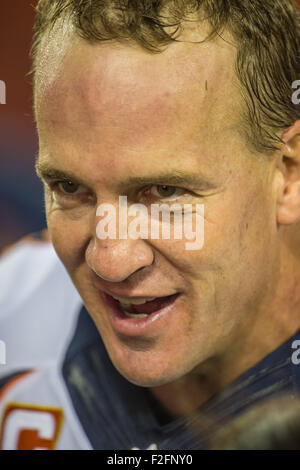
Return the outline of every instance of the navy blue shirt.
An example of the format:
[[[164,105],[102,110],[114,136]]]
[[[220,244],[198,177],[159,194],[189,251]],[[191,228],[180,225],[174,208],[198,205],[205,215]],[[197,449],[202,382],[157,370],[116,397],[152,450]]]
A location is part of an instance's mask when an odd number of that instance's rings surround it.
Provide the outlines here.
[[[82,308],[75,333],[66,354],[62,369],[62,374],[75,410],[88,438],[94,449],[110,449],[119,450],[137,448],[141,449],[154,448],[168,450],[176,450],[209,449],[209,439],[213,437],[217,425],[224,425],[251,406],[269,398],[282,394],[295,396],[300,388],[300,365],[293,364],[291,359],[294,351],[292,345],[293,341],[300,338],[300,331],[221,391],[197,409],[198,413],[191,416],[197,418],[197,432],[187,423],[191,422],[185,418],[172,419],[151,394],[147,388],[133,385],[120,375],[111,362],[98,331],[85,308]]]

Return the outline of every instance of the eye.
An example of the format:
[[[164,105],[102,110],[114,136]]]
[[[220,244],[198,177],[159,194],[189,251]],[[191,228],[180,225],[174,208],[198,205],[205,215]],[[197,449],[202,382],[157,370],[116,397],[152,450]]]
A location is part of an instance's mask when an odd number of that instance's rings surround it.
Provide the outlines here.
[[[59,190],[63,193],[74,195],[80,187],[80,185],[75,183],[71,181],[64,181],[60,182],[57,182],[56,185]]]
[[[93,195],[90,190],[83,185],[71,180],[56,180],[58,181],[49,182],[48,185],[51,191],[53,199],[56,203],[63,207],[70,207],[75,205],[89,203],[93,201]]]
[[[153,196],[165,199],[175,198],[180,196],[186,192],[186,190],[185,189],[172,186],[162,185],[155,185],[150,188],[150,192]]]
[[[60,198],[67,197],[65,198],[70,197],[84,196],[83,195],[88,193],[88,190],[82,185],[77,183],[70,180],[66,180],[62,181],[58,181],[50,183],[50,187],[52,191],[56,194],[57,197],[62,197]]]

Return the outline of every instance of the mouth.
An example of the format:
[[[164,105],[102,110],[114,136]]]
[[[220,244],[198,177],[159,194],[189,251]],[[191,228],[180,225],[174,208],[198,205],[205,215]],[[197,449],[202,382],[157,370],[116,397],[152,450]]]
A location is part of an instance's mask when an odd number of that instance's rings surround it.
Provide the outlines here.
[[[170,303],[179,294],[174,294],[169,296],[159,297],[146,298],[130,299],[126,299],[114,296],[110,296],[117,302],[118,307],[121,309],[125,316],[129,318],[145,318],[150,315],[158,311]]]
[[[160,320],[173,310],[176,301],[180,294],[175,294],[159,297],[124,298],[111,295],[105,293],[104,296],[105,303],[107,306],[110,319],[115,330],[122,334],[133,335],[145,334],[154,328],[154,324],[158,325]]]

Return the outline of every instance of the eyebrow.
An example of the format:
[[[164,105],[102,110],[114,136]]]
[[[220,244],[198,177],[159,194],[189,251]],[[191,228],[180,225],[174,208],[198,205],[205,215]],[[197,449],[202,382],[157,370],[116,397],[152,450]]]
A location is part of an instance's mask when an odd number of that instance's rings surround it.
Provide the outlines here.
[[[118,185],[121,192],[131,186],[140,186],[152,184],[174,186],[188,186],[195,189],[200,188],[203,190],[213,189],[217,186],[202,175],[195,173],[186,172],[182,170],[175,169],[164,173],[154,174],[146,176],[136,176],[130,177],[123,181]],[[41,179],[48,180],[70,180],[74,182],[86,185],[83,181],[71,172],[67,172],[53,168],[47,164],[38,162],[36,164],[36,170],[37,174]]]
[[[51,180],[55,180],[59,179],[66,180],[70,180],[78,182],[78,178],[71,172],[66,172],[52,167],[47,164],[39,162],[37,162],[35,166],[36,171],[37,175],[40,179]]]
[[[146,177],[129,177],[124,184],[123,182],[121,186],[134,185],[147,185],[152,184],[174,186],[188,186],[192,188],[196,188],[209,189],[216,187],[213,183],[210,182],[204,177],[194,173],[185,172],[181,170],[171,170],[166,173],[153,174]]]

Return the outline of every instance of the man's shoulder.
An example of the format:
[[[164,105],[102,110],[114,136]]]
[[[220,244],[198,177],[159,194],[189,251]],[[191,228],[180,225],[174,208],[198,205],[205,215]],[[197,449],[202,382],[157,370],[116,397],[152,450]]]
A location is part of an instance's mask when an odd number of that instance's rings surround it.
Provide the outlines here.
[[[48,363],[39,368],[17,371],[0,380],[0,450],[67,449],[73,450],[80,449],[89,449],[90,445],[79,423],[66,393],[55,363]]]

